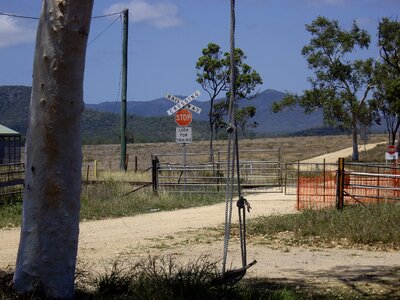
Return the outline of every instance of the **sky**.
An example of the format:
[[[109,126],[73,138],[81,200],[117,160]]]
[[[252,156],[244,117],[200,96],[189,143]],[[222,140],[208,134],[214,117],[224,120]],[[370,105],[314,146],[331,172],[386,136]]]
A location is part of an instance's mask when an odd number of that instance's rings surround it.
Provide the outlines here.
[[[196,62],[201,55],[201,51],[210,41],[219,44],[224,52],[229,50],[229,24],[230,0],[128,0],[124,1],[104,0],[94,0],[93,16],[99,16],[121,11],[128,7],[130,14],[129,18],[128,101],[146,101],[163,97],[168,93],[176,95],[190,95],[196,90],[203,92],[198,100],[208,100],[207,95],[196,81]],[[305,25],[311,23],[318,15],[339,21],[340,27],[349,30],[354,20],[362,28],[370,33],[372,41],[369,49],[355,54],[361,57],[378,57],[379,51],[376,45],[378,23],[384,16],[398,21],[400,10],[400,0],[236,0],[236,46],[242,49],[248,58],[244,61],[262,75],[263,83],[259,90],[271,89],[301,93],[310,86],[306,78],[314,74],[308,69],[305,58],[301,54],[302,47],[309,43],[311,36],[305,29]],[[110,17],[92,19],[86,59],[84,93],[85,103],[96,103],[120,100],[120,85],[122,54],[122,21],[118,14]],[[31,85],[33,58],[38,20],[11,17],[0,15],[0,85]],[[24,16],[39,17],[41,12],[41,0],[0,0],[0,12]]]

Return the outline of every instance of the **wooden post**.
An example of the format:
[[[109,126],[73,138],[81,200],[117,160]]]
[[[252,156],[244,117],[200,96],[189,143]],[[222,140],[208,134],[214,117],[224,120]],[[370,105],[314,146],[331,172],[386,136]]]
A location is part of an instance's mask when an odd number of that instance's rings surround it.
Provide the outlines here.
[[[93,175],[94,179],[97,179],[97,160],[94,160],[94,162]]]
[[[325,204],[326,198],[326,161],[324,158],[323,163],[323,201]]]
[[[158,171],[159,161],[157,157],[154,157],[152,160],[152,185],[153,191],[156,195],[158,192]]]
[[[126,154],[125,163],[124,167],[124,171],[126,172],[128,168],[129,158],[129,154]]]
[[[86,179],[88,183],[89,181],[89,174],[90,170],[90,166],[88,163],[87,170]]]
[[[298,161],[297,170],[297,210],[301,209],[300,208],[300,161]]]
[[[136,155],[135,158],[135,170],[134,168],[136,174],[138,171],[138,159]]]
[[[127,164],[126,159],[126,135],[127,113],[127,74],[128,68],[127,70],[128,64],[128,34],[129,12],[127,8],[123,12],[123,32],[122,55],[122,74],[121,82],[122,80],[121,103],[121,154],[120,169],[126,171]]]
[[[344,176],[345,178],[344,169],[344,158],[339,158],[338,168],[337,175],[337,193],[336,197],[337,201],[336,202],[338,211],[339,210],[343,210],[344,204]]]

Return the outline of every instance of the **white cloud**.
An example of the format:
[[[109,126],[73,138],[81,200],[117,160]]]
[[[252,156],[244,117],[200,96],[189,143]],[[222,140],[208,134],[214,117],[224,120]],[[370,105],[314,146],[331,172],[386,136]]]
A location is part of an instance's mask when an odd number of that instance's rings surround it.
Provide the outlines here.
[[[135,22],[144,22],[161,29],[179,26],[183,23],[182,19],[178,16],[178,7],[174,4],[167,2],[158,2],[153,4],[143,0],[132,0],[131,2],[125,3],[117,3],[106,9],[105,14],[114,13],[125,9],[129,9],[131,15],[130,17],[130,21]]]
[[[332,6],[341,6],[347,3],[346,2],[345,0],[306,0],[308,3],[314,6],[323,6],[327,5]]]
[[[0,48],[3,48],[25,43],[30,43],[35,40],[36,30],[22,25],[19,21],[13,18],[8,16],[4,16],[0,15]]]

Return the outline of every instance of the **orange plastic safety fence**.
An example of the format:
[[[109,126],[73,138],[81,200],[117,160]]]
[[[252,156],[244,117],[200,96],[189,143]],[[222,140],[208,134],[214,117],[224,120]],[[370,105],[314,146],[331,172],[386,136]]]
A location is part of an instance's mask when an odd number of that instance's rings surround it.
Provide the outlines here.
[[[301,210],[308,209],[319,209],[327,207],[331,207],[335,205],[336,197],[336,181],[335,176],[336,172],[327,172],[327,173],[315,176],[309,177],[299,177],[298,188],[297,209]]]
[[[368,175],[355,175],[350,173],[345,175],[345,184],[344,188],[345,194],[345,204],[351,204],[360,203],[364,204],[373,203],[400,201],[400,178],[390,178]],[[336,203],[336,172],[328,172],[324,175],[323,173],[316,176],[298,177],[297,204],[297,209],[301,210],[308,209],[320,209],[328,207],[334,207]],[[386,174],[396,175],[400,174],[399,170],[389,170]]]

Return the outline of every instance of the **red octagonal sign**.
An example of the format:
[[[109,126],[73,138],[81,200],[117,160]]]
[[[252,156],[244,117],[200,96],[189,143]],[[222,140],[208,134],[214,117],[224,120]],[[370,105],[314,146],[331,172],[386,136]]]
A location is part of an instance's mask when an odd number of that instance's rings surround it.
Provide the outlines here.
[[[189,110],[185,109],[180,109],[175,115],[175,120],[178,125],[184,127],[190,125],[192,121],[192,114]]]

